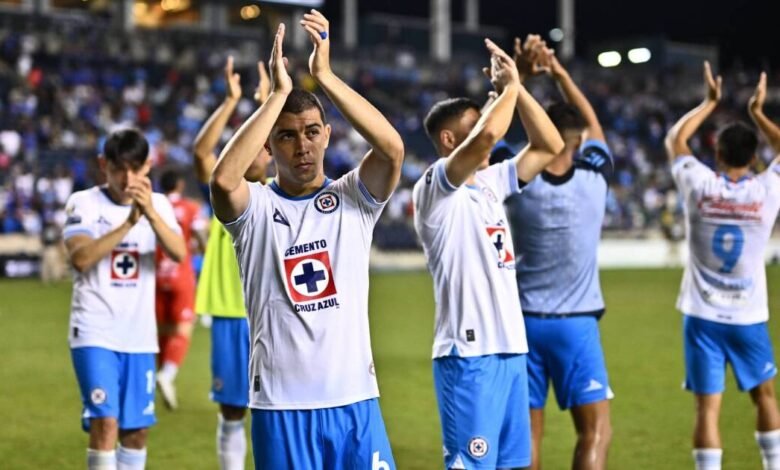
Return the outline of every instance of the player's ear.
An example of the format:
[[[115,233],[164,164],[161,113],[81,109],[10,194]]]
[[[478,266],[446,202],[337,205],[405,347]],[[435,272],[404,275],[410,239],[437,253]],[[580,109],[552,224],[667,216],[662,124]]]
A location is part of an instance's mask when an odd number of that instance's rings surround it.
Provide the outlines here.
[[[107,163],[106,158],[101,153],[98,157],[98,164],[100,172],[105,173],[107,169]]]
[[[324,148],[328,148],[329,144],[330,135],[331,135],[332,128],[330,124],[325,124],[324,129],[324,135],[325,139]]]
[[[266,141],[265,145],[264,143],[264,148],[268,155],[273,156],[271,149],[271,147],[269,141]]]
[[[455,148],[455,136],[453,132],[446,129],[442,129],[439,134],[439,141],[443,149],[451,151]]]

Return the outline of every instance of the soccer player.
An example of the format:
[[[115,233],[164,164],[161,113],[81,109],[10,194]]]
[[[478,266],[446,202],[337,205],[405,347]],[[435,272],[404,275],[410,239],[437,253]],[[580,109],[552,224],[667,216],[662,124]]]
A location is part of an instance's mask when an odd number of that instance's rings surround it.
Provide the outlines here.
[[[373,228],[400,177],[404,149],[400,136],[380,112],[336,76],[329,65],[329,21],[314,9],[300,21],[315,46],[309,60],[310,73],[343,115],[372,147],[358,167],[334,182],[324,175],[323,162],[331,131],[317,96],[293,87],[282,52],[285,26],[278,26],[270,62],[273,90],[266,102],[241,127],[224,149],[212,174],[211,193],[215,213],[233,237],[246,300],[252,346],[249,369],[253,451],[256,469],[320,468],[365,468],[388,470],[395,467],[377,399],[378,391],[370,344],[368,313],[368,267]],[[277,177],[270,185],[250,184],[242,176],[264,145],[276,162]]]
[[[212,218],[202,269],[197,288],[195,309],[196,313],[211,315],[213,319],[211,327],[211,368],[212,378],[211,399],[220,405],[216,435],[217,456],[221,470],[243,470],[246,458],[246,437],[244,429],[244,418],[248,404],[249,392],[248,370],[250,340],[243,295],[237,262],[230,235],[216,218]],[[217,160],[215,149],[225,128],[239,101],[242,93],[239,74],[233,72],[233,58],[229,56],[225,68],[226,96],[223,102],[209,118],[195,139],[194,146],[196,176],[203,183],[208,183]],[[265,150],[261,149],[243,176],[252,183],[265,181],[267,165],[270,158]],[[258,62],[258,71],[260,80],[254,96],[256,103],[262,104],[270,92],[270,82],[263,62]]]
[[[597,252],[606,205],[607,185],[606,177],[611,168],[611,157],[603,132],[593,108],[567,71],[537,35],[529,35],[524,44],[515,38],[515,56],[521,79],[545,70],[554,78],[566,101],[549,106],[546,111],[564,140],[564,147],[542,172],[525,186],[522,193],[508,198],[507,207],[517,260],[516,276],[528,341],[529,400],[533,443],[533,469],[541,469],[541,446],[544,424],[544,409],[548,393],[548,383],[552,382],[559,408],[570,409],[577,435],[573,464],[576,469],[605,469],[611,433],[608,399],[612,398],[600,338],[598,321],[605,311],[599,280]]]
[[[780,469],[780,414],[777,407],[773,380],[777,370],[767,326],[768,306],[764,259],[764,252],[780,206],[780,159],[776,159],[760,174],[751,173],[757,149],[757,135],[751,128],[740,122],[728,124],[719,130],[716,146],[717,173],[694,158],[687,142],[716,107],[721,97],[721,77],[713,78],[709,63],[704,62],[706,97],[702,103],[682,117],[669,131],[666,142],[675,182],[684,201],[689,257],[683,276],[677,307],[683,314],[683,329],[686,370],[685,387],[695,394],[696,417],[693,435],[693,455],[697,469],[721,469],[722,450],[718,422],[724,386],[726,364],[730,364],[740,389],[749,393],[757,411],[756,437],[766,469]],[[750,115],[768,139],[776,152],[780,152],[780,129],[767,119],[762,110],[766,91],[766,77],[763,73],[749,106]]]
[[[441,158],[429,168],[414,186],[415,228],[421,239],[434,283],[436,304],[433,372],[443,436],[445,467],[449,469],[488,469],[526,467],[531,461],[531,447],[526,366],[527,344],[514,271],[516,260],[503,203],[547,166],[563,146],[562,139],[542,108],[522,85],[514,61],[490,40],[485,41],[491,56],[490,76],[497,95],[482,113],[476,103],[464,98],[449,99],[435,104],[425,119],[425,128]],[[490,151],[508,130],[515,107],[529,136],[529,145],[513,158],[488,167]]]
[[[164,251],[158,247],[156,261],[156,308],[158,335],[160,354],[158,358],[159,369],[157,375],[157,383],[165,405],[170,409],[176,409],[178,405],[174,381],[189,348],[194,322],[195,276],[190,253],[194,234],[198,241],[198,233],[205,225],[200,215],[200,204],[183,196],[185,185],[184,177],[177,170],[168,170],[161,175],[160,182],[161,189],[171,203],[187,247],[187,257],[178,263],[166,255]]]
[[[156,422],[154,406],[155,376],[155,354],[158,349],[154,310],[155,278],[155,251],[158,243],[171,259],[181,262],[186,256],[186,247],[170,203],[164,195],[152,192],[148,174],[150,167],[148,142],[138,130],[128,129],[112,133],[106,141],[98,162],[108,184],[71,194],[66,206],[68,217],[63,233],[70,262],[75,271],[69,330],[71,354],[84,408],[82,416],[84,429],[90,433],[86,467],[93,470],[143,469],[145,465],[147,429]]]

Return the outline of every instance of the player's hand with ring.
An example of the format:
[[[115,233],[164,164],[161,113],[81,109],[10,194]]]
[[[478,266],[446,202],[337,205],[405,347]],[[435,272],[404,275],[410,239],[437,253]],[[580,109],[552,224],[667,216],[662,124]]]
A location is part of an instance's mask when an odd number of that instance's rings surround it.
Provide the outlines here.
[[[308,13],[304,14],[300,24],[307,32],[314,46],[314,49],[309,59],[310,74],[317,80],[326,75],[331,73],[331,69],[329,56],[330,52],[329,27],[329,22],[322,13],[314,9]]]
[[[288,60],[283,54],[283,44],[285,33],[285,26],[282,22],[279,26],[274,40],[269,66],[271,73],[271,88],[274,93],[279,93],[287,95],[292,91],[293,85],[292,80],[287,70]]]

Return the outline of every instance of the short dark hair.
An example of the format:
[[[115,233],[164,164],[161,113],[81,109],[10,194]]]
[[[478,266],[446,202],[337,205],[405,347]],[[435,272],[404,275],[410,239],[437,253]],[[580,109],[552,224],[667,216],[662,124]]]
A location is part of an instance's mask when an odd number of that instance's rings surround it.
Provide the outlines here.
[[[556,102],[547,107],[546,112],[556,128],[561,133],[568,131],[583,131],[586,127],[586,122],[577,108],[570,104],[563,102]]]
[[[147,140],[143,134],[137,129],[129,128],[116,131],[111,133],[106,140],[103,147],[103,154],[106,160],[118,166],[129,166],[132,168],[140,168],[147,160],[149,152],[149,145]]]
[[[719,158],[726,166],[736,168],[748,166],[754,158],[758,144],[758,139],[755,131],[743,122],[735,122],[724,127],[719,131],[717,139],[717,146]]]
[[[286,112],[294,114],[299,114],[309,109],[316,108],[319,112],[323,123],[327,122],[324,109],[322,104],[316,95],[312,93],[299,88],[293,88],[286,100],[281,112]]]
[[[424,125],[426,132],[435,145],[438,145],[438,135],[444,126],[446,122],[453,118],[457,118],[463,115],[467,110],[472,109],[480,112],[480,107],[476,102],[468,98],[459,97],[461,98],[452,98],[441,101],[433,105],[424,120]]]
[[[175,190],[177,185],[178,185],[179,181],[183,180],[183,175],[178,171],[174,169],[168,169],[161,174],[160,179],[160,186],[161,190],[165,193],[169,193]]]

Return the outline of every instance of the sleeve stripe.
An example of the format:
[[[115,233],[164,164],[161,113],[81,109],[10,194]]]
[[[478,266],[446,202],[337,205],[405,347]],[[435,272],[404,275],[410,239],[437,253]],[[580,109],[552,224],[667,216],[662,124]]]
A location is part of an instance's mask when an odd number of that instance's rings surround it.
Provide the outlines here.
[[[435,164],[435,168],[436,178],[442,190],[449,192],[455,192],[458,188],[451,183],[447,178],[446,174],[445,165],[446,160],[442,159]]]
[[[72,228],[65,228],[63,231],[63,239],[66,240],[80,234],[88,235],[94,237],[92,231],[87,228],[83,227],[74,227]]]
[[[381,202],[376,200],[367,189],[364,184],[361,180],[359,176],[357,176],[358,187],[364,199],[370,204],[376,207],[380,207],[384,206],[388,199]]]
[[[519,193],[521,190],[519,186],[516,163],[518,161],[515,159],[511,159],[509,160],[505,160],[504,164],[508,165],[509,185],[509,191],[508,196],[514,194]]]

